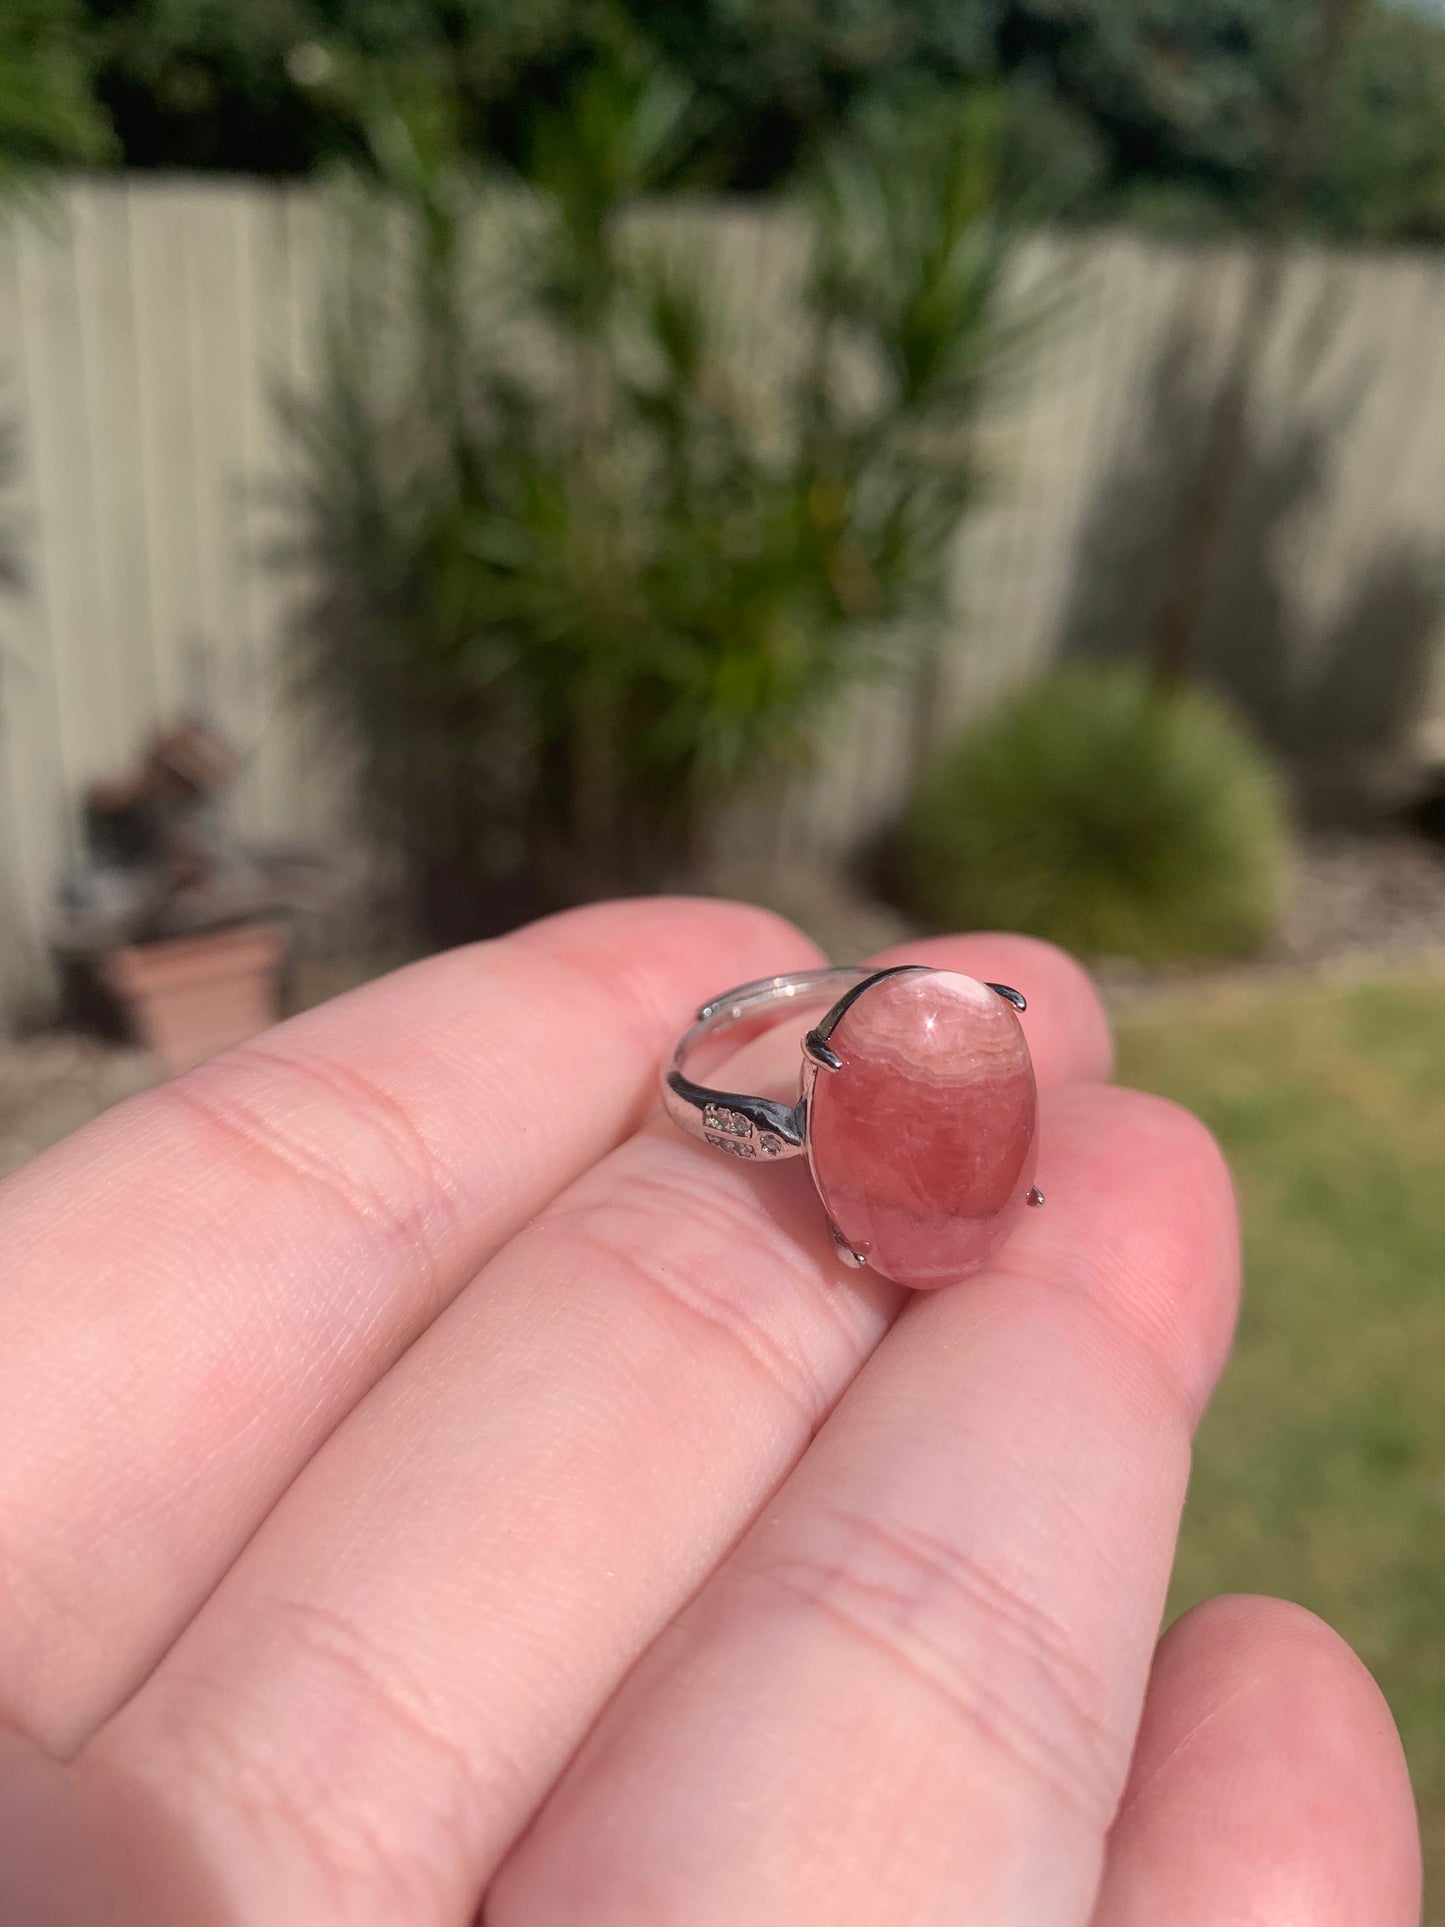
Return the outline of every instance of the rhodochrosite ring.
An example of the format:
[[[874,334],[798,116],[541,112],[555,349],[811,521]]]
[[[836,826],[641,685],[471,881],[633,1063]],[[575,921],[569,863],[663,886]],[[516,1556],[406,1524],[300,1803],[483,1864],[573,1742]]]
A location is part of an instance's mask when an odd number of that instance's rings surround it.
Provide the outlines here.
[[[772,1161],[805,1154],[841,1255],[911,1289],[934,1289],[975,1272],[1008,1236],[1025,1205],[1044,1203],[1034,1183],[1037,1152],[1037,1096],[1029,1049],[1019,1018],[1026,1000],[1014,989],[921,965],[878,970],[835,968],[764,979],[730,991],[702,1006],[663,1076],[664,1102],[675,1123],[717,1149],[744,1158]],[[797,1104],[709,1088],[686,1077],[685,1064],[696,1046],[734,1024],[806,1001],[816,1002],[837,998],[805,1040]]]

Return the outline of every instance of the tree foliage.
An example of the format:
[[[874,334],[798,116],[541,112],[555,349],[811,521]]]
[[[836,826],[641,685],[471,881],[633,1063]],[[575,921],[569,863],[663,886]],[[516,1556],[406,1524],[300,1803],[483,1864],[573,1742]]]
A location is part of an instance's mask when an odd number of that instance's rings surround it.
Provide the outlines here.
[[[110,144],[109,129],[92,93],[98,48],[75,0],[8,0],[0,10],[0,191],[13,186],[27,168],[47,163],[96,160],[107,157]]]
[[[524,164],[538,111],[568,96],[580,75],[630,41],[685,78],[693,103],[692,139],[676,165],[715,186],[750,192],[785,181],[867,102],[913,100],[1001,79],[1018,90],[1036,154],[1082,218],[1129,218],[1189,231],[1266,219],[1282,136],[1311,80],[1319,0],[839,0],[787,8],[768,0],[247,0],[12,0],[0,30],[0,149],[92,155],[103,109],[127,164],[299,174],[367,150],[355,109],[358,87],[398,87],[421,73],[452,92],[462,142],[473,155]],[[1362,0],[1350,49],[1332,82],[1305,216],[1322,233],[1407,241],[1445,236],[1445,18],[1392,0]],[[6,85],[19,48],[41,85]]]
[[[1370,241],[1439,243],[1445,236],[1445,14],[1424,15],[1377,8],[1369,11],[1350,45],[1331,101],[1331,133],[1314,187],[1314,209],[1323,226]]]

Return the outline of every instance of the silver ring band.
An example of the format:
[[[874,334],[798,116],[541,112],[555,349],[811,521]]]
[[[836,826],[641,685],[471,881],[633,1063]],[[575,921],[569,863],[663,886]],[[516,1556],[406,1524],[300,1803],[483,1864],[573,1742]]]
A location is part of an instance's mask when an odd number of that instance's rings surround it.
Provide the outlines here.
[[[829,1034],[859,990],[879,979],[929,967],[907,964],[876,969],[860,966],[837,966],[755,980],[724,993],[698,1008],[694,1023],[680,1039],[662,1082],[663,1101],[670,1117],[685,1132],[717,1149],[739,1157],[779,1160],[806,1153],[806,1087],[795,1105],[697,1084],[685,1075],[686,1060],[699,1044],[772,1007],[832,1001],[834,1005],[823,1025],[808,1034],[803,1054],[827,1068],[837,1068],[837,1060],[826,1046]],[[988,985],[1022,1012],[1026,1007],[1024,996],[1008,985]]]
[[[685,1075],[685,1063],[697,1045],[774,1006],[782,1007],[828,1001],[880,974],[860,966],[838,966],[761,979],[726,992],[698,1008],[694,1023],[680,1040],[662,1080],[663,1103],[673,1121],[688,1134],[734,1156],[777,1160],[804,1155],[805,1135],[801,1106],[699,1085]]]

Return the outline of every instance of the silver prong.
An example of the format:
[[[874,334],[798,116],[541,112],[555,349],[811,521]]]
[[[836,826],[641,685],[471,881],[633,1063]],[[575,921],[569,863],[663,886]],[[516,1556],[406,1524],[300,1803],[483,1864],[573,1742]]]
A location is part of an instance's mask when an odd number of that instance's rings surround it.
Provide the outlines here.
[[[816,1029],[808,1032],[803,1041],[803,1052],[809,1059],[822,1068],[832,1071],[836,1071],[842,1068],[842,1060],[827,1044]]]
[[[986,986],[1008,1001],[1021,1013],[1027,1009],[1027,1001],[1023,994],[1013,987],[998,983],[988,982]]]
[[[840,1259],[851,1268],[860,1269],[866,1266],[868,1258],[866,1249],[861,1251],[851,1246],[847,1241],[837,1226],[830,1221],[830,1230]]]
[[[1042,1207],[1045,1203],[1045,1196],[1039,1187],[1035,1185],[1030,1189],[1026,1199],[1027,1204],[1032,1207]]]

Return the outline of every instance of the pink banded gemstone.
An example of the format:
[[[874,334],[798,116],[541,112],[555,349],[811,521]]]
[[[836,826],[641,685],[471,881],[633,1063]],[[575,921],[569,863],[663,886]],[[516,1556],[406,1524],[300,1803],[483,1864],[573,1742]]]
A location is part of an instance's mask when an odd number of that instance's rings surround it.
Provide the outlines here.
[[[1037,1099],[1030,1054],[1017,1014],[1009,1002],[981,982],[949,971],[911,970],[880,979],[848,1007],[827,1040],[842,1068],[817,1070],[810,1101],[808,1128],[813,1175],[825,1207],[845,1241],[883,1275],[914,1289],[938,1288],[978,1269],[1008,1235],[1023,1209],[1036,1167]]]

